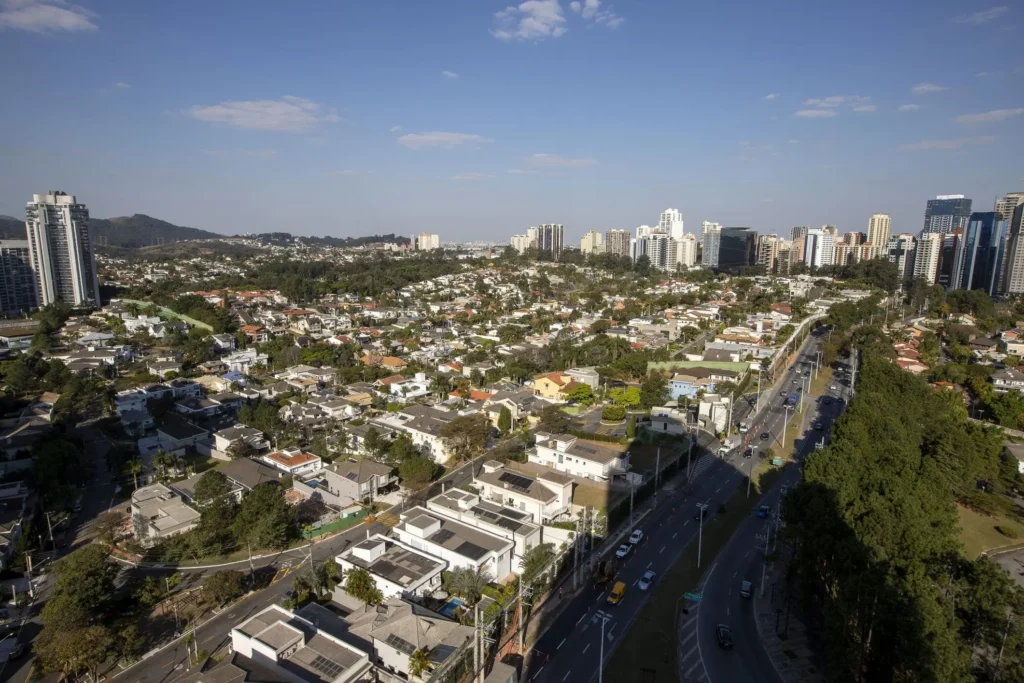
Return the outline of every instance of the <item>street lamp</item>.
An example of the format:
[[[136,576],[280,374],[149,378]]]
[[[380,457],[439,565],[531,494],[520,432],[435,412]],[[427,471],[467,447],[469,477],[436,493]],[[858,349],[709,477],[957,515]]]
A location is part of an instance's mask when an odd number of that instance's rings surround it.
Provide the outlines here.
[[[696,507],[700,510],[699,517],[699,534],[698,549],[697,568],[700,568],[701,562],[702,540],[702,536],[703,518],[708,505],[707,503],[697,503]]]
[[[603,683],[604,643],[605,638],[604,635],[605,625],[612,617],[611,615],[603,611],[599,610],[597,613],[597,617],[601,620],[601,628],[600,651],[599,660],[598,683]]]
[[[784,448],[784,441],[788,428],[788,417],[789,411],[794,409],[794,407],[786,405],[788,406],[784,406],[785,410],[784,417],[784,428],[782,433],[781,440],[777,438],[780,448]]]

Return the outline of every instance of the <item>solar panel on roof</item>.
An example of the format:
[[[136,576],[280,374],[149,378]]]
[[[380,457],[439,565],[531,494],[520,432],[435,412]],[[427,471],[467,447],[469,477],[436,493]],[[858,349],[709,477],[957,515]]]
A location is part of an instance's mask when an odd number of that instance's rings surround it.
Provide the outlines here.
[[[311,663],[311,667],[324,674],[330,679],[335,679],[344,671],[344,667],[336,662],[326,658],[321,655],[317,655]]]
[[[500,475],[499,480],[503,482],[508,483],[511,487],[525,491],[528,490],[533,481],[529,478],[512,473],[507,472]]]
[[[577,444],[576,449],[583,452],[591,454],[597,454],[597,449],[587,446]]]
[[[456,650],[455,646],[441,644],[433,648],[430,652],[428,656],[429,661],[436,663],[442,663],[448,659]]]
[[[354,481],[357,479],[357,473],[353,472],[350,472],[345,475],[347,479]]]
[[[520,522],[510,519],[501,519],[496,523],[501,527],[513,531],[517,531],[523,526]]]
[[[468,557],[474,560],[478,560],[487,554],[487,550],[468,541],[465,541],[456,548],[455,552],[466,557]]]
[[[507,508],[504,508],[502,511],[503,516],[519,520],[523,520],[531,517],[532,515],[529,513],[519,511]]]
[[[438,544],[442,544],[454,537],[455,533],[450,530],[446,529],[441,529],[428,538],[431,542]]]
[[[410,655],[414,653],[416,649],[412,644],[400,637],[394,634],[390,634],[385,641],[386,644],[405,654]]]

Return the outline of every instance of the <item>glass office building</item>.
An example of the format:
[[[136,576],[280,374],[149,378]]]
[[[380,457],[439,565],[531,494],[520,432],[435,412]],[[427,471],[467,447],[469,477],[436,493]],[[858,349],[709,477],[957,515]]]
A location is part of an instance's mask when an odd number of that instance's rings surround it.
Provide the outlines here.
[[[996,295],[1003,261],[1006,242],[1007,221],[1000,219],[996,212],[976,212],[971,214],[963,235],[959,242],[954,277],[950,289],[982,290],[991,295]]]
[[[744,268],[756,264],[756,256],[757,234],[752,228],[742,227],[728,227],[721,230],[718,248],[718,261],[717,268],[723,272],[737,273]]]

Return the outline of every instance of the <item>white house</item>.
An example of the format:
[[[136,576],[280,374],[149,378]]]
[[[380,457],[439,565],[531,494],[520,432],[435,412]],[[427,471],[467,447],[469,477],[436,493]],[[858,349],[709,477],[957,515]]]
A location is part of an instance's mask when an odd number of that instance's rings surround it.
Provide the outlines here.
[[[158,483],[140,488],[133,492],[131,502],[132,520],[136,536],[143,544],[150,545],[160,540],[191,530],[198,525],[201,517],[199,512],[185,504],[178,495],[166,486]]]
[[[405,432],[420,450],[421,454],[439,463],[446,461],[450,456],[439,434],[440,430],[449,422],[458,417],[457,413],[443,411],[420,405],[412,405],[398,412],[377,418],[372,421],[398,431]]]
[[[446,566],[444,562],[402,545],[382,535],[378,534],[355,545],[336,557],[336,561],[342,573],[354,567],[366,569],[385,599],[393,597],[415,600],[428,596],[441,587],[441,575]],[[335,590],[345,590],[341,584]]]
[[[234,352],[221,359],[227,366],[229,370],[246,374],[248,374],[255,365],[260,364],[266,365],[269,359],[269,355],[259,353],[255,347],[251,347],[244,350]]]
[[[446,562],[449,569],[463,567],[481,571],[496,581],[501,581],[512,573],[513,542],[445,517],[420,506],[416,506],[402,513],[400,517],[401,522],[392,529],[393,534],[403,544]]]
[[[536,447],[527,452],[528,460],[577,477],[606,482],[618,473],[623,473],[629,470],[629,453],[620,451],[591,442],[586,442],[573,436],[564,434],[554,435],[538,432],[536,436]]]
[[[263,455],[260,460],[294,477],[309,475],[322,470],[321,458],[311,453],[304,452],[298,448],[292,448]]]
[[[572,504],[572,478],[554,471],[544,473],[537,477],[533,477],[521,472],[508,470],[499,461],[489,460],[484,463],[480,471],[474,475],[472,485],[479,490],[481,499],[522,512],[529,516],[528,520],[538,524],[543,524],[556,520],[569,512]]]

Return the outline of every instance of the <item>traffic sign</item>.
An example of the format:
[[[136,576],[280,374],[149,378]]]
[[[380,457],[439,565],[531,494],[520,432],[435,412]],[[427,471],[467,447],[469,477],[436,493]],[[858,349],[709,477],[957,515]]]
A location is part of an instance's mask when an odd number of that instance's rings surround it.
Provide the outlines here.
[[[691,601],[700,602],[702,599],[702,593],[685,593],[684,598]]]

